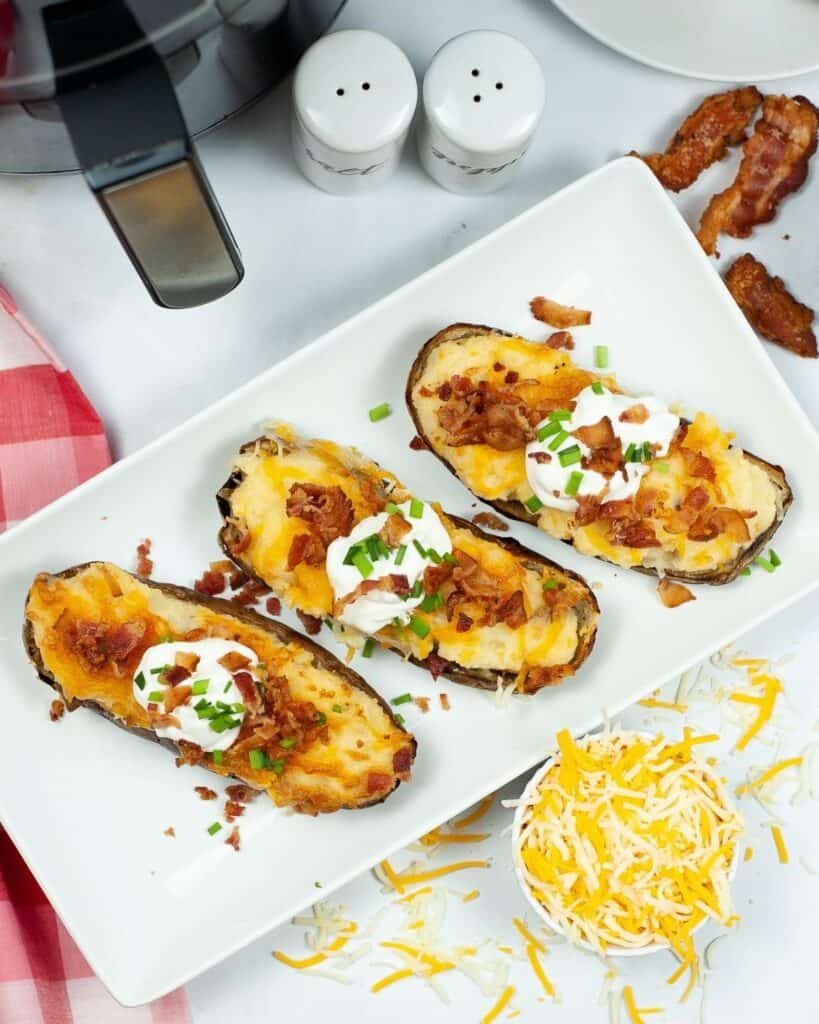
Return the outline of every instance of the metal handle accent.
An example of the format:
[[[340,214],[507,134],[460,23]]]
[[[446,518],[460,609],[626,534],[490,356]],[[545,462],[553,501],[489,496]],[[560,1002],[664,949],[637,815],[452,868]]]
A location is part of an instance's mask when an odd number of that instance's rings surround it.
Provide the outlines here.
[[[212,301],[232,290],[242,280],[243,270],[239,251],[193,148],[166,67],[148,41],[123,0],[68,0],[42,9],[46,31],[55,67],[87,66],[58,77],[59,88],[56,99],[86,179],[155,302],[169,308],[186,308]],[[90,58],[98,54],[100,45],[119,55],[106,62],[104,73]]]

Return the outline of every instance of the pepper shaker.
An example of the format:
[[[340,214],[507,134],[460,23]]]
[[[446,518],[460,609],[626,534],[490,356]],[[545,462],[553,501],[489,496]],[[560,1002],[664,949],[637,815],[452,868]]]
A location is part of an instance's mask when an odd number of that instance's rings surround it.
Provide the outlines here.
[[[397,165],[416,106],[418,90],[414,72],[404,53],[390,40],[375,32],[363,30],[343,30],[324,36],[304,54],[296,70],[293,84],[292,141],[295,159],[304,176],[316,186],[328,192],[342,194],[360,193],[381,185],[392,173]]]
[[[418,132],[418,149],[422,164],[433,179],[449,191],[471,194],[491,192],[504,186],[515,174],[541,118],[545,101],[545,84],[541,66],[530,50],[516,38],[498,31],[476,30],[454,37],[436,52],[424,78],[422,92],[423,114]]]

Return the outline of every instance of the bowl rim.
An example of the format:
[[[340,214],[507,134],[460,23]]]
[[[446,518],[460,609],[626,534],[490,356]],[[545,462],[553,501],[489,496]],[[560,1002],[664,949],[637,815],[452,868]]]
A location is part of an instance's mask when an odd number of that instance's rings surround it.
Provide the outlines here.
[[[527,902],[551,931],[563,937],[575,947],[599,955],[624,957],[645,955],[671,949],[669,942],[656,940],[641,947],[624,947],[608,946],[603,954],[584,939],[571,939],[562,927],[536,898],[526,876],[526,870],[520,854],[519,841],[524,810],[529,797],[548,771],[558,752],[554,750],[532,774],[518,799],[511,830],[513,862],[515,876]],[[714,782],[726,805],[731,806],[724,782],[710,766],[698,761],[701,768]],[[607,733],[613,735],[646,739],[656,739],[660,734],[639,730],[612,728]],[[606,726],[572,739],[577,746],[581,746],[605,734]],[[739,836],[728,871],[729,884],[734,880],[739,860]],[[692,936],[713,918],[706,917],[689,932]]]

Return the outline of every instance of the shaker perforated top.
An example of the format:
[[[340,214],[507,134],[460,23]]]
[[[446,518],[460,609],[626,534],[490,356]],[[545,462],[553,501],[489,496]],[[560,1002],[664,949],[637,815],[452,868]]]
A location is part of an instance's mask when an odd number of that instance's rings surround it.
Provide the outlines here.
[[[423,101],[427,119],[446,137],[466,151],[482,153],[500,153],[519,150],[532,135],[541,117],[545,100],[545,85],[541,66],[530,50],[516,38],[497,31],[479,30],[459,35],[447,42],[436,54],[424,78]]]
[[[294,107],[305,128],[327,146],[344,153],[361,153],[375,150],[398,140],[408,129],[417,101],[417,83],[413,69],[403,52],[387,38],[367,30],[345,30],[332,33],[319,40],[303,57],[296,71],[293,88]]]

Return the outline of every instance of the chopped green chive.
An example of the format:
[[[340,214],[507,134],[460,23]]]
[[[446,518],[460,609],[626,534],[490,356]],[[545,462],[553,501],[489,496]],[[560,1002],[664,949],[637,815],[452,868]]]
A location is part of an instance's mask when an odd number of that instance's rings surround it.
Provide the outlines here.
[[[556,422],[567,421],[571,419],[572,414],[570,410],[558,409],[549,412],[549,419]]]
[[[430,626],[423,620],[414,616],[409,619],[408,627],[413,633],[421,639],[423,639],[430,633]]]
[[[543,441],[557,433],[563,431],[559,421],[554,420],[540,427],[536,431],[536,437],[539,442]]]
[[[283,748],[288,750],[293,748],[297,742],[295,738],[287,738],[280,741],[280,746]]]
[[[371,638],[367,638],[364,644],[362,651],[362,656],[365,658],[371,658],[375,645],[375,641]]]
[[[409,513],[411,518],[420,519],[423,515],[423,509],[424,507],[423,502],[415,498],[411,498]]]
[[[352,558],[352,563],[358,570],[361,576],[366,579],[372,574],[373,570],[372,562],[363,551],[357,551]]]
[[[403,642],[405,639],[405,635],[402,623],[399,617],[395,617],[393,620],[393,625],[395,628],[399,638]]]
[[[389,515],[397,514],[403,517],[404,513],[395,503],[391,502],[387,502],[385,506],[385,510]]]
[[[595,346],[594,351],[594,366],[599,369],[604,369],[608,367],[608,348],[605,346]]]
[[[603,395],[605,392],[603,386],[600,381],[594,381],[591,386],[594,393],[598,395]]]
[[[743,576],[750,576],[751,574],[751,570],[749,567],[745,567],[739,571],[738,575]]]
[[[401,544],[398,548],[396,552],[395,561],[395,566],[400,566],[403,562],[407,549],[407,545]]]
[[[165,671],[166,669],[170,668],[170,665],[164,665],[159,667],[153,668],[149,670],[151,675],[158,675]]]
[[[200,720],[204,719],[208,719],[208,720],[216,718],[219,714],[219,710],[210,704],[206,704],[205,706],[197,710],[197,716]]]
[[[543,590],[549,590],[557,588],[558,585],[556,580],[550,578],[543,583]]]
[[[163,691],[151,691],[148,695],[148,699],[152,702],[162,702],[164,697]]]
[[[222,828],[222,825],[217,821],[209,826],[207,830],[208,834],[212,836],[219,832]]]
[[[761,556],[757,556],[754,561],[757,565],[769,573],[774,573],[776,566],[770,561]]]
[[[397,723],[402,726],[405,724],[404,716],[399,713],[395,713],[394,717]]]
[[[573,445],[570,447],[565,449],[559,453],[559,460],[562,467],[567,467],[581,461],[582,457],[582,453],[578,445]]]
[[[138,688],[141,690],[145,689],[146,681],[143,672],[139,672],[136,676],[134,680]]]
[[[671,471],[671,467],[669,463],[665,462],[655,462],[652,468],[657,471],[663,473],[667,474]]]
[[[539,511],[543,506],[543,502],[535,495],[526,500],[524,504],[530,512],[535,513]]]
[[[370,409],[368,413],[371,422],[377,422],[385,418],[390,415],[391,409],[389,403],[384,402],[377,406]]]
[[[270,765],[275,774],[280,775],[283,773],[285,765],[285,760],[281,758],[280,759],[276,759],[271,762]]]
[[[327,720],[326,714],[324,712],[320,712],[315,720],[316,724],[322,726],[326,724]]]
[[[412,598],[418,598],[422,596],[423,592],[423,583],[421,578],[414,583],[409,595],[408,596]]]
[[[457,560],[451,553],[447,552],[442,556],[442,560],[454,565],[458,564]]]
[[[769,559],[771,563],[774,567],[778,567],[782,564],[781,559],[775,551],[774,549],[770,548],[769,551]]]
[[[226,684],[223,690],[223,693],[227,693],[231,687],[232,685],[232,680],[229,680]]]
[[[550,451],[556,451],[559,449],[569,436],[567,432],[561,429],[559,433],[555,436],[548,446]]]
[[[222,750],[217,750],[212,752],[212,760],[214,764],[221,765],[224,759],[224,754]]]
[[[342,706],[338,704],[334,704],[332,707],[333,712],[339,714],[343,713],[343,708]]]
[[[630,462],[639,463],[643,461],[643,450],[642,446],[638,447],[633,443],[630,443],[626,449],[624,456],[624,462]]]
[[[412,702],[413,698],[411,694],[407,692],[395,698],[393,698],[390,702],[393,706],[397,706],[408,703]]]
[[[230,705],[231,711],[235,714],[241,714],[244,710],[244,704],[236,702]]]
[[[374,534],[365,539],[364,544],[366,548],[367,554],[371,561],[377,561],[380,555],[378,543],[378,539]]]
[[[223,715],[210,720],[209,725],[210,729],[218,734],[220,734],[230,728],[236,728],[240,723],[229,715]]]
[[[425,596],[419,607],[423,612],[432,612],[444,606],[444,601],[440,593],[436,592]]]
[[[427,548],[426,553],[427,557],[436,565],[440,564],[442,559],[440,554],[436,550],[432,548]]]
[[[569,496],[575,496],[578,492],[580,486],[584,475],[581,471],[574,471],[571,473],[565,488],[565,493]]]
[[[642,458],[643,462],[648,462],[652,461],[653,457],[653,450],[651,444],[647,441],[643,443],[642,450]]]
[[[264,750],[260,749],[251,749],[248,755],[251,767],[255,770],[261,770],[269,767],[269,760]]]
[[[427,553],[426,551],[417,539],[413,539],[413,545],[421,556],[423,558],[427,558]]]
[[[207,692],[210,680],[206,679],[198,680],[194,682],[191,689],[192,695],[201,695]]]

